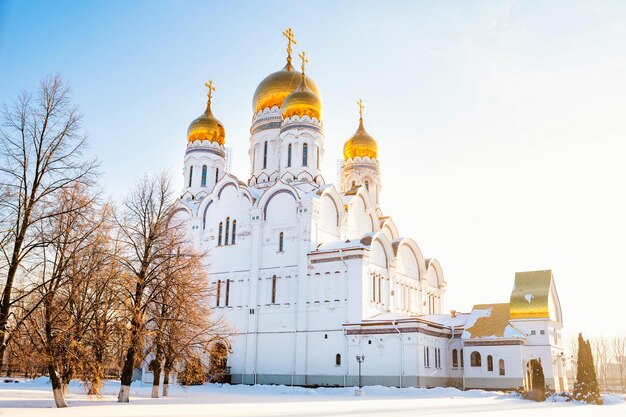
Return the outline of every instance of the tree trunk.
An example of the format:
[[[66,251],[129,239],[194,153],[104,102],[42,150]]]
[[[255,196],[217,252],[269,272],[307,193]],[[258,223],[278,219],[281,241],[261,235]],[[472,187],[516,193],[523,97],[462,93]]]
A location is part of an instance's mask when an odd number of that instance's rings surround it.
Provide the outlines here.
[[[167,356],[165,360],[164,371],[163,392],[163,397],[167,397],[169,394],[169,377],[171,370],[171,362]]]
[[[54,399],[57,408],[63,408],[67,407],[67,405],[63,391],[61,381],[57,372],[54,365],[50,364],[48,366],[48,370],[52,386]]]
[[[161,359],[159,354],[153,362],[153,382],[152,387],[151,398],[159,398],[159,389],[161,373]]]
[[[118,402],[129,402],[129,395],[133,372],[134,368],[135,346],[133,345],[128,348],[122,372],[121,381],[121,385],[120,390],[118,396]]]

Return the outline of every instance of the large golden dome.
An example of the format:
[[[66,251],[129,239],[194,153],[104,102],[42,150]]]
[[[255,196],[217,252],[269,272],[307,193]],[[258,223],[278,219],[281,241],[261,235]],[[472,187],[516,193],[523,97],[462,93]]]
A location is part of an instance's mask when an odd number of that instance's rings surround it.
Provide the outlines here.
[[[188,128],[187,134],[189,142],[200,141],[207,140],[211,142],[216,142],[220,145],[224,145],[225,141],[225,130],[222,124],[213,114],[211,110],[211,105],[212,91],[214,90],[212,82],[206,85],[209,89],[207,105],[205,112],[200,116],[191,122]]]
[[[276,106],[280,108],[286,97],[296,89],[299,84],[300,78],[300,74],[294,70],[289,61],[282,70],[272,73],[262,80],[255,91],[253,99],[253,110],[255,113],[266,108],[270,108]],[[319,91],[313,80],[308,76],[306,80],[309,87],[315,94],[319,95]]]
[[[344,151],[344,160],[352,159],[356,157],[362,157],[377,158],[378,154],[378,146],[376,141],[364,128],[362,114],[362,101],[359,99],[360,113],[359,127],[353,136],[345,143],[343,151]]]
[[[306,78],[303,76],[297,89],[286,97],[281,107],[281,112],[283,119],[296,115],[300,117],[307,116],[312,118],[316,118],[321,121],[322,107],[322,103],[321,99],[308,85]]]

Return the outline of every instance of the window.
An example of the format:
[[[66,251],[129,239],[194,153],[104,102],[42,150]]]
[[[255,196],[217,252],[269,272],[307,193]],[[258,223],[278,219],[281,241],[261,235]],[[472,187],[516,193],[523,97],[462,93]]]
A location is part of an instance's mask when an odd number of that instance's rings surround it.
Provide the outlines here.
[[[435,368],[439,369],[440,367],[440,350],[439,348],[435,348],[434,350],[435,362]]]
[[[218,234],[218,246],[221,246],[222,244],[223,225],[223,223],[222,222],[219,223]]]
[[[284,233],[280,231],[279,238],[278,252],[283,252],[284,250]]]
[[[268,147],[268,143],[266,140],[264,143],[263,164],[263,169],[266,169],[267,167],[267,159]]]
[[[225,231],[225,235],[224,244],[227,245],[229,244],[230,220],[230,219],[228,216],[226,220]]]
[[[481,356],[479,352],[475,351],[473,353],[472,351],[470,358],[472,367],[480,367],[481,365]]]
[[[545,335],[545,330],[540,330],[540,334],[543,335]]]
[[[232,227],[232,233],[231,244],[235,244],[236,240],[236,228],[237,224],[236,220],[233,220]]]
[[[193,166],[190,167],[189,176],[188,187],[190,187],[192,186],[193,170]]]
[[[365,184],[366,190],[369,191],[369,183],[366,179]]]
[[[503,359],[500,359],[499,362],[499,374],[500,376],[504,376],[505,374],[505,363]]]
[[[382,303],[381,290],[381,278],[382,277],[378,276],[378,302],[381,303]]]
[[[202,166],[201,179],[201,186],[204,187],[206,186],[207,168],[206,164]]]
[[[493,357],[490,355],[488,355],[487,360],[487,371],[492,372],[493,370]]]
[[[216,306],[218,307],[220,306],[221,290],[221,280],[219,280],[217,281],[216,300]]]
[[[462,348],[460,351],[460,367],[463,368],[464,366],[464,353]]]
[[[375,275],[372,275],[372,301],[376,302],[376,279]]]
[[[225,301],[224,305],[227,306],[229,306],[229,299],[230,287],[230,283],[231,281],[227,279],[225,283],[226,283],[226,288]]]
[[[336,354],[335,361],[335,365],[337,366],[341,366],[341,356],[338,352],[338,354]]]
[[[424,350],[424,365],[426,368],[430,368],[430,360],[429,347],[425,347]]]
[[[271,289],[271,304],[275,304],[276,302],[276,276],[275,274],[272,278]]]
[[[458,366],[458,353],[457,349],[453,349],[452,352],[452,366],[453,368],[457,368]]]
[[[215,175],[215,182],[217,185],[217,183],[219,179],[219,168],[216,168]]]
[[[531,330],[531,335],[536,335],[536,331],[535,330]]]
[[[291,167],[292,155],[292,144],[289,144],[288,147],[287,163],[287,167]]]
[[[307,166],[308,164],[308,144],[304,143],[306,144],[303,144],[302,163],[302,166]]]
[[[320,162],[320,158],[319,147],[316,153],[316,166],[318,170],[319,168]]]

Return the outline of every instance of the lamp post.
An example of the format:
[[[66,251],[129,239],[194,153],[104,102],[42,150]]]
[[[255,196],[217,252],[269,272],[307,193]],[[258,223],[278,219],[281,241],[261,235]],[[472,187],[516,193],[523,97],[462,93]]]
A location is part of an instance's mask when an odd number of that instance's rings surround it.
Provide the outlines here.
[[[361,380],[361,365],[364,361],[365,359],[365,355],[361,354],[357,354],[356,357],[356,359],[358,363],[358,379],[359,391],[362,387]]]

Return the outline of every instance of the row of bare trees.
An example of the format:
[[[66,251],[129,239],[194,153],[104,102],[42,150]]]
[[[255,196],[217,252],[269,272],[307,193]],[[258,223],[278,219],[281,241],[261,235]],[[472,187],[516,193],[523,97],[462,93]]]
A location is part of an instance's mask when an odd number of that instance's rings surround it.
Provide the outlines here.
[[[121,378],[119,402],[128,402],[133,372],[150,354],[154,380],[153,396],[157,397],[162,373],[164,377],[163,395],[168,395],[168,376],[190,358],[201,356],[214,343],[226,337],[222,323],[213,321],[208,306],[209,291],[202,255],[188,241],[181,224],[176,223],[174,194],[168,175],[145,176],[133,187],[118,209],[103,200],[97,181],[97,163],[84,157],[85,139],[80,133],[80,116],[69,95],[69,90],[58,76],[43,81],[35,95],[22,94],[12,106],[5,106],[0,134],[0,250],[2,254],[0,261],[0,369],[20,369],[31,377],[46,372],[50,378],[56,406],[66,407],[65,394],[70,380],[81,379],[90,394],[98,394],[106,377],[114,373]]]
[[[591,348],[594,359],[594,363],[599,386],[601,391],[617,391],[626,392],[626,334],[610,336],[600,336],[590,339]],[[569,340],[568,347],[572,355],[571,370],[571,375],[576,375],[576,361],[578,345],[576,339],[573,335]]]

